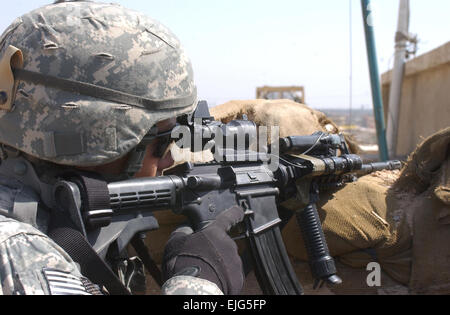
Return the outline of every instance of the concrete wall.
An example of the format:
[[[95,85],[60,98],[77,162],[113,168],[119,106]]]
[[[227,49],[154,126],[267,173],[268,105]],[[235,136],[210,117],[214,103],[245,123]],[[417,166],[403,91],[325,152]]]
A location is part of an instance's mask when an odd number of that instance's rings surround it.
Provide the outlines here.
[[[428,53],[407,62],[405,72],[399,116],[399,128],[396,151],[397,156],[401,157],[409,155],[423,139],[450,125],[450,41],[446,44]],[[382,74],[382,86],[383,100],[385,108],[386,120],[389,107],[389,97],[392,71]]]

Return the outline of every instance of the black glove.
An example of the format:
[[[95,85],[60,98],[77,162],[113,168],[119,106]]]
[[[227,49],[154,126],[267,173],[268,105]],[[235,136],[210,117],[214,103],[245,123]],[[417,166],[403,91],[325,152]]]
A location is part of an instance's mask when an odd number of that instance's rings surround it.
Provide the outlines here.
[[[242,208],[236,206],[225,211],[217,217],[215,221],[203,229],[193,234],[192,228],[184,227],[179,229],[172,234],[166,246],[163,261],[163,276],[165,281],[175,276],[184,275],[192,276],[207,280],[216,284],[222,291],[225,295],[238,295],[242,289],[244,280],[242,262],[238,253],[238,249],[236,244],[227,233],[232,227],[244,219],[244,212]]]

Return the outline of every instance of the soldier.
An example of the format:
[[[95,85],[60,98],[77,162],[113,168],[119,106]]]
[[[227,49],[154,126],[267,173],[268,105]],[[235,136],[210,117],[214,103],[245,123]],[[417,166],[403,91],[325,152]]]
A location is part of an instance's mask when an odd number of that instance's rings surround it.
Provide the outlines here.
[[[100,294],[105,293],[83,276],[70,256],[47,236],[50,231],[54,204],[44,195],[43,190],[24,179],[27,165],[31,165],[40,181],[52,185],[56,174],[73,170],[99,173],[108,180],[118,180],[132,177],[155,176],[173,163],[167,149],[170,142],[157,137],[149,143],[142,141],[146,135],[170,131],[175,125],[177,116],[192,112],[198,103],[191,64],[175,36],[161,24],[141,14],[116,5],[83,1],[56,1],[55,3],[38,9],[19,18],[5,31],[0,40],[0,153],[3,161],[20,158],[27,162],[12,169],[3,166],[0,171],[0,293],[7,294]],[[235,245],[225,232],[234,224],[243,219],[242,209],[230,209],[213,224],[196,234],[188,226],[176,231],[167,245],[163,269],[166,281],[162,294],[238,294],[243,284],[242,265]],[[200,246],[206,241],[212,246]]]

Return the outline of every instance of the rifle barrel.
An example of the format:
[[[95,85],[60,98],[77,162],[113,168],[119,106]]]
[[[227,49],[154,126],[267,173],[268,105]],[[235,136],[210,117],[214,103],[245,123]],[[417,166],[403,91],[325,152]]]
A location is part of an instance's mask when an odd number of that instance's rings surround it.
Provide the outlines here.
[[[396,160],[395,161],[381,162],[365,164],[362,167],[357,173],[360,175],[366,175],[377,171],[388,170],[399,170],[402,168],[402,164],[400,161]]]

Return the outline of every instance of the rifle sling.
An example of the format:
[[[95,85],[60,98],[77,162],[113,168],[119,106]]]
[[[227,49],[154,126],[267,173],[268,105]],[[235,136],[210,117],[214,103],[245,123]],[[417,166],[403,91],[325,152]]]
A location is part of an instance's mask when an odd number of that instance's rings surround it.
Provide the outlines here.
[[[86,277],[92,282],[98,285],[105,287],[111,295],[129,295],[131,294],[103,259],[97,253],[88,241],[75,227],[64,212],[60,211],[53,211],[52,223],[49,235],[60,247],[64,249],[73,260],[80,265],[82,275]],[[110,208],[110,201],[106,182],[94,174],[82,173],[71,173],[67,175],[77,182],[81,192],[84,211],[90,211]]]
[[[100,286],[104,286],[111,295],[130,295],[130,292],[129,292],[110,268],[98,255],[81,233],[71,228],[56,228],[49,233],[49,236],[62,248],[69,254],[74,261],[80,265],[82,275],[88,278],[92,282]]]

